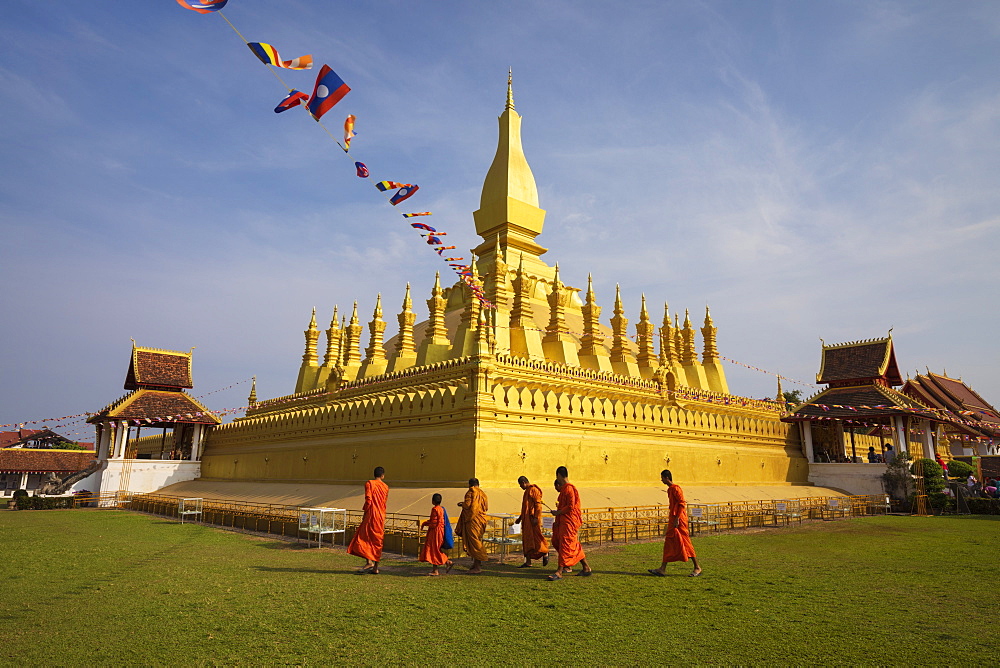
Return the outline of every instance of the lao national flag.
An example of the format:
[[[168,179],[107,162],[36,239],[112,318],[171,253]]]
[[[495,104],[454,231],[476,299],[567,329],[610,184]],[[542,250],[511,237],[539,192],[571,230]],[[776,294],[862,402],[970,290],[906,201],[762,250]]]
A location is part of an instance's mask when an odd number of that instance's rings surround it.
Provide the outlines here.
[[[201,2],[189,2],[185,0],[177,0],[178,4],[185,8],[204,14],[221,10],[229,0],[204,0]]]
[[[297,90],[292,90],[274,109],[274,113],[281,113],[303,103],[309,97],[304,93]]]
[[[331,109],[351,90],[346,84],[328,65],[324,65],[318,75],[313,93],[307,104],[308,109],[315,120],[319,121],[321,117]]]
[[[407,199],[413,195],[419,188],[419,186],[408,184],[397,191],[390,199],[390,203],[394,206]]]

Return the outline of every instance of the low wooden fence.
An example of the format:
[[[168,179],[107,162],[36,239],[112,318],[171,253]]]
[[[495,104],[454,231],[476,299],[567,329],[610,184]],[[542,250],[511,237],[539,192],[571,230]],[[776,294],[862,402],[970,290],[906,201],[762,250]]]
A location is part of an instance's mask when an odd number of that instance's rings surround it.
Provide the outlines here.
[[[886,514],[889,508],[885,494],[839,497],[811,497],[794,499],[687,505],[691,534],[762,527],[781,527],[807,519],[832,519]],[[662,537],[667,529],[669,515],[667,505],[610,508],[590,508],[582,510],[581,542],[588,544],[621,543]],[[308,539],[299,533],[299,517],[303,507],[240,501],[203,499],[198,519],[203,523],[237,530]],[[120,508],[180,519],[181,497],[164,495],[118,492],[77,498],[77,507]],[[420,527],[426,516],[390,512],[386,517],[385,550],[403,555],[418,556],[424,533]],[[511,516],[493,515],[490,520],[484,540],[487,550],[503,559],[520,553],[519,535],[510,533]],[[347,510],[347,529],[335,541],[346,545],[360,523],[363,513],[359,510]],[[461,538],[456,536],[456,545],[451,554],[460,554]]]

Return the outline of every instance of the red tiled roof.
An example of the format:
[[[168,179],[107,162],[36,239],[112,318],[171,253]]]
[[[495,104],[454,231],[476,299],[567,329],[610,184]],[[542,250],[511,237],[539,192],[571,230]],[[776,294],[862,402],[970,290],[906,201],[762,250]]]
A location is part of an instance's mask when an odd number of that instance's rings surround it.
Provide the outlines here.
[[[105,408],[87,420],[92,423],[103,422],[108,419],[145,420],[152,425],[162,425],[174,423],[220,424],[221,420],[191,396],[183,392],[140,389],[126,396]]]
[[[0,432],[0,448],[7,447],[32,436],[46,432],[47,430],[21,429],[17,431],[10,431]]]
[[[864,421],[867,417],[873,420],[895,415],[913,415],[927,419],[942,419],[934,413],[918,410],[924,408],[921,404],[893,389],[874,385],[863,385],[850,387],[836,387],[828,389],[809,399],[807,403],[796,410],[793,414],[781,419],[787,422],[825,418]],[[845,408],[836,408],[832,406],[845,406]],[[866,405],[870,408],[858,408]],[[880,405],[884,408],[873,408]]]
[[[48,472],[61,473],[72,473],[86,469],[95,460],[95,453],[91,451],[74,451],[31,449],[7,449],[0,451],[0,472],[11,473],[44,473]]]
[[[908,380],[902,389],[905,394],[923,401],[929,405],[950,412],[947,416],[954,419],[959,430],[972,434],[982,433],[992,437],[1000,436],[1000,413],[973,390],[961,381],[936,374],[929,373]]]
[[[10,432],[0,432],[0,448],[7,447],[11,447],[23,443],[28,443],[34,441],[40,441],[50,447],[54,447],[58,450],[58,444],[62,442],[71,442],[73,441],[49,429],[19,429],[21,430]],[[93,450],[93,443],[79,443],[83,446],[89,446]]]
[[[884,377],[892,387],[903,383],[896,365],[891,337],[883,339],[824,346],[820,372],[817,375],[817,383],[833,384],[851,381],[872,380]]]
[[[193,387],[191,367],[191,353],[134,347],[124,389],[131,390],[146,388],[169,388],[180,389]]]

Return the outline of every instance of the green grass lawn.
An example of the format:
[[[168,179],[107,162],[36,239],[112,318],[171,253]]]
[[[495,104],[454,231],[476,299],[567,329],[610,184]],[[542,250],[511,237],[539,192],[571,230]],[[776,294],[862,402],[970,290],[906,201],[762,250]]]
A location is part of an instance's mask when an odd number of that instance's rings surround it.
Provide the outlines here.
[[[697,537],[694,542],[705,571],[703,578],[688,578],[689,564],[673,564],[664,579],[644,574],[659,563],[660,543],[636,544],[589,551],[595,576],[547,583],[540,568],[522,569],[490,563],[487,576],[465,576],[463,563],[445,578],[422,577],[428,565],[398,560],[386,561],[382,576],[354,576],[359,560],[337,550],[315,548],[119,511],[48,511],[0,512],[0,534],[3,546],[0,664],[22,666],[119,665],[359,665],[432,663],[532,665],[743,664],[802,665],[807,663],[857,665],[968,664],[995,659],[998,643],[995,585],[1000,581],[1000,517],[884,517],[814,523],[757,533]]]

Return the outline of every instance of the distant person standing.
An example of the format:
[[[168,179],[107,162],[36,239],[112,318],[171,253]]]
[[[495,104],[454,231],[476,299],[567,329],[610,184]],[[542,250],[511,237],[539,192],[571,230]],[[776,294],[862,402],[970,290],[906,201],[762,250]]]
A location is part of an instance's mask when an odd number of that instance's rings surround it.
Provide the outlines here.
[[[661,480],[667,487],[669,505],[668,528],[665,535],[662,564],[658,569],[648,569],[649,573],[655,576],[664,576],[667,564],[671,562],[692,560],[694,568],[689,577],[696,577],[702,575],[702,570],[698,563],[693,545],[690,539],[686,508],[687,504],[680,486],[672,482],[672,473],[668,470],[662,470],[661,475]]]
[[[383,547],[387,500],[389,488],[384,481],[384,468],[380,466],[374,469],[374,478],[365,483],[365,500],[363,508],[363,518],[354,535],[347,549],[348,553],[365,559],[365,566],[359,570],[357,574],[379,574],[379,563]]]
[[[537,485],[531,484],[527,476],[519,476],[518,483],[523,491],[521,514],[513,523],[521,525],[522,549],[525,561],[518,568],[530,567],[533,559],[541,559],[543,567],[548,565],[548,544],[542,532],[542,489]]]
[[[895,458],[895,450],[891,444],[884,444],[884,451],[883,456],[885,463],[889,464],[893,462]]]
[[[479,487],[479,479],[470,477],[468,490],[463,501],[458,504],[462,509],[454,534],[461,536],[466,551],[474,561],[467,574],[482,574],[481,564],[489,558],[482,541],[487,525],[488,500],[486,494]]]

